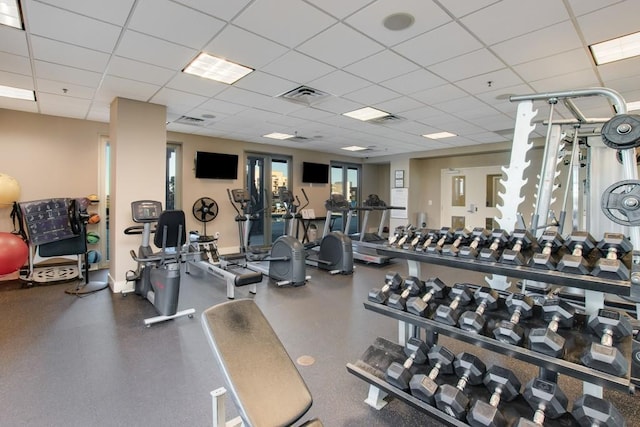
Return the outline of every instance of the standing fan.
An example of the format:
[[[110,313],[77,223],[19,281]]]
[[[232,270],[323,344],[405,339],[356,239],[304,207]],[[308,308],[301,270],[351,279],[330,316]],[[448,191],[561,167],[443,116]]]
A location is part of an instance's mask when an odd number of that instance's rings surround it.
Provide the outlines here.
[[[212,199],[208,197],[201,197],[195,201],[192,210],[194,217],[199,221],[203,223],[203,238],[207,237],[206,227],[206,223],[211,221],[217,217],[218,213],[218,204]]]

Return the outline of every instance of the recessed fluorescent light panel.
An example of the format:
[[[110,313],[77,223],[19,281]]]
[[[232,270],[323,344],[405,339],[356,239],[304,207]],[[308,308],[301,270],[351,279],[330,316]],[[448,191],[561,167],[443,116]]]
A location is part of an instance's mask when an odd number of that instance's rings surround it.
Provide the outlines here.
[[[23,26],[18,0],[0,0],[0,24],[6,25],[20,29],[23,29]]]
[[[33,90],[28,90],[16,88],[5,86],[0,85],[0,96],[31,101],[35,101],[35,94]]]
[[[347,147],[342,147],[343,150],[352,151],[352,152],[368,150],[367,149],[366,147],[356,146],[349,146]]]
[[[629,111],[633,111],[640,110],[640,101],[634,101],[636,102],[631,102],[627,103],[627,110]]]
[[[592,45],[590,47],[591,52],[597,65],[600,65],[628,58],[640,55],[640,32],[634,33],[614,39]]]
[[[195,75],[228,84],[232,84],[253,71],[253,69],[204,53],[200,53],[182,72]]]
[[[360,109],[345,113],[343,115],[356,119],[364,121],[371,120],[391,115],[389,113],[370,107],[365,107]]]
[[[458,135],[448,132],[440,132],[438,133],[437,133],[422,135],[423,137],[431,139],[441,139],[445,138],[454,137]]]
[[[287,139],[292,138],[296,135],[284,134],[286,133],[279,133],[276,132],[272,133],[263,135],[263,137],[280,140],[284,140]]]

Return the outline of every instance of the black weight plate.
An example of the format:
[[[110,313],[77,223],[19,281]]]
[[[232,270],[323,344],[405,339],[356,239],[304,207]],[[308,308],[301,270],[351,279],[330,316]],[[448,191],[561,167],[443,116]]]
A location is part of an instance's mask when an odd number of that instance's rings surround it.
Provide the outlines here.
[[[601,207],[604,214],[615,223],[627,226],[635,226],[640,225],[640,180],[624,180],[613,184],[604,191],[601,200]]]
[[[601,133],[603,143],[611,148],[618,149],[628,149],[640,146],[640,115],[620,114],[612,118],[603,125]]]

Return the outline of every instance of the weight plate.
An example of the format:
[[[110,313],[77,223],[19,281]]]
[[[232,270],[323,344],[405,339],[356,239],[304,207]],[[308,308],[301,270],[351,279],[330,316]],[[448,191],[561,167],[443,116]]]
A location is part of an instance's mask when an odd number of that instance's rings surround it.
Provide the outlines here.
[[[192,209],[192,213],[197,220],[201,222],[209,222],[216,218],[218,214],[218,205],[213,199],[206,197],[202,197],[195,202]]]
[[[640,146],[640,115],[620,114],[612,118],[603,125],[601,133],[603,143],[611,148],[618,149],[628,149]]]
[[[635,226],[640,225],[640,180],[624,180],[613,184],[606,189],[603,194],[601,200],[601,207],[605,215],[615,223],[627,226]]]

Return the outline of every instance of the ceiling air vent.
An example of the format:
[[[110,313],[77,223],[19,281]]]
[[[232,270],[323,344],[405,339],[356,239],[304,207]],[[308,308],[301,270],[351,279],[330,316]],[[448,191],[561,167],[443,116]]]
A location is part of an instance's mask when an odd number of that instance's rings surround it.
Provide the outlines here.
[[[176,120],[172,123],[176,123],[195,126],[204,126],[205,124],[205,120],[203,119],[193,117],[185,116],[181,116]]]
[[[367,121],[368,123],[381,124],[392,124],[399,121],[404,120],[402,117],[396,115],[390,114],[389,115],[383,116],[379,118],[373,119]]]
[[[301,103],[306,105],[310,105],[331,95],[330,94],[307,86],[300,86],[292,90],[284,93],[279,96],[283,98],[294,102]]]

